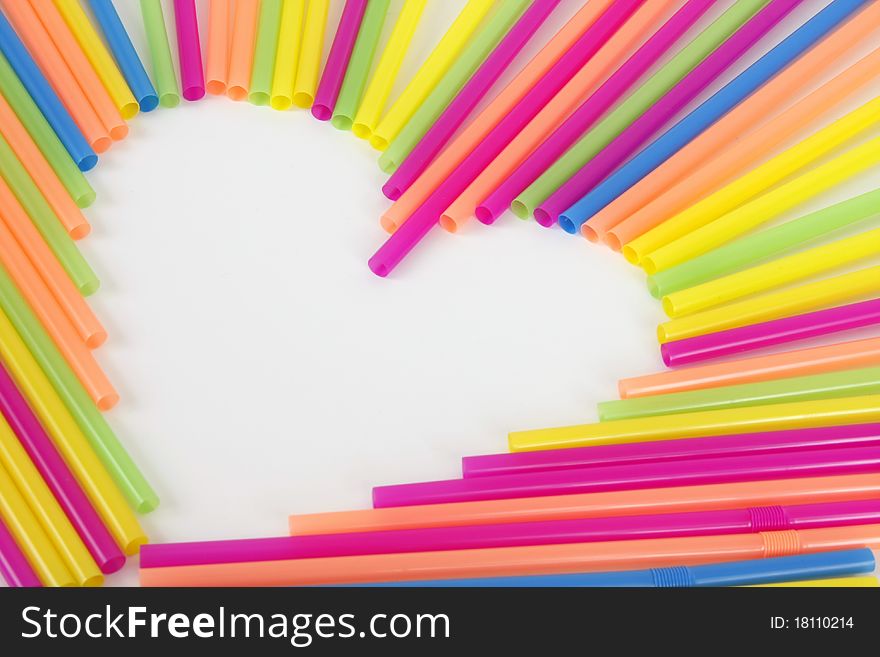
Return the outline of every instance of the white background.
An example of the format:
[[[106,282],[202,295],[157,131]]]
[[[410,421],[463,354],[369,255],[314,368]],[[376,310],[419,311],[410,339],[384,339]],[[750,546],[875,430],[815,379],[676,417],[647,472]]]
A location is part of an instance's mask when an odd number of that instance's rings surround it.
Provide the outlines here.
[[[596,402],[616,396],[616,379],[661,369],[654,329],[663,318],[659,304],[646,293],[643,275],[605,248],[507,216],[490,229],[474,222],[455,236],[436,229],[387,281],[372,276],[365,262],[386,237],[377,220],[388,204],[379,191],[384,179],[369,145],[297,111],[282,113],[212,97],[136,118],[129,139],[113,147],[90,176],[100,198],[87,214],[95,229],[81,247],[103,280],[103,288],[92,300],[111,337],[97,354],[123,396],[108,418],[162,497],[162,508],[142,520],[154,542],[284,535],[288,514],[368,507],[373,485],[458,476],[461,455],[505,451],[507,431],[593,421]],[[405,83],[442,35],[465,1],[431,0],[400,80]],[[719,85],[748,64],[827,2],[807,0]],[[512,69],[515,73],[582,3],[565,0]],[[147,55],[136,2],[116,2],[141,54]],[[876,172],[816,201],[815,208],[878,185]],[[135,584],[137,577],[135,560],[109,584]],[[834,113],[838,116],[880,92],[878,84]],[[732,4],[724,0],[691,34]],[[334,1],[330,19],[331,35],[343,3]]]

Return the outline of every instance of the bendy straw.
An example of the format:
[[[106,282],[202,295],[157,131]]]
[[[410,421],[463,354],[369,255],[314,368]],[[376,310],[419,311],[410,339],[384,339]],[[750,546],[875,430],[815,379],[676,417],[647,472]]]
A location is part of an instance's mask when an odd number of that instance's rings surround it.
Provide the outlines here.
[[[752,534],[659,539],[455,551],[345,557],[144,569],[139,573],[143,586],[231,586],[348,584],[392,581],[570,573],[594,570],[616,570],[697,565],[707,563],[815,553],[833,550],[880,546],[880,524]]]
[[[411,43],[414,37],[428,0],[406,0],[370,82],[365,91],[353,123],[352,131],[358,138],[369,140],[381,118]]]
[[[580,200],[575,200],[560,216],[560,225],[569,232],[578,232],[583,223],[696,137],[803,54],[865,4],[864,0],[835,0],[734,79],[704,103],[667,131],[629,161],[622,163],[635,150],[628,147],[622,149],[612,161],[607,162],[594,173],[595,178],[579,177],[583,185]],[[569,190],[575,192],[577,183],[573,183]],[[612,168],[622,165],[617,172]],[[564,200],[561,194],[557,201]]]
[[[766,0],[738,0],[667,62],[660,67],[654,74],[615,108],[565,154],[512,202],[511,209],[518,217],[525,219],[532,215],[537,207],[558,189],[616,137],[657,102],[696,66],[727,39],[766,4]]]
[[[282,6],[282,0],[261,0],[254,49],[253,61],[248,95],[248,99],[253,105],[264,106],[270,103],[276,56],[281,24]]]
[[[764,381],[787,377],[838,371],[880,365],[880,338],[868,338],[761,356],[755,356],[722,363],[683,368],[620,380],[618,386],[623,399],[744,383]]]
[[[303,35],[303,24],[306,7],[306,0],[285,0],[283,4],[276,52],[275,57],[273,77],[269,104],[273,109],[281,111],[289,109],[294,103],[294,93]]]
[[[462,458],[462,474],[464,478],[481,477],[592,467],[691,460],[697,458],[725,458],[731,456],[774,454],[836,448],[877,446],[880,442],[880,424],[849,425],[723,436],[705,437],[628,444],[474,456]]]
[[[438,44],[416,73],[413,78],[376,127],[370,139],[371,145],[378,150],[385,150],[411,118],[447,72],[464,49],[486,15],[493,6],[495,0],[468,0],[467,4]]]
[[[176,107],[180,101],[180,93],[177,75],[175,71],[163,9],[161,0],[140,0],[141,12],[145,28],[160,105],[167,108]],[[254,3],[241,3],[246,6]]]
[[[390,0],[369,0],[367,5],[344,79],[333,112],[331,122],[334,127],[340,130],[350,130],[361,102],[385,22],[390,4]]]
[[[40,587],[42,584],[22,551],[2,519],[2,514],[0,514],[0,578],[11,588],[21,588]]]
[[[340,20],[323,73],[314,96],[311,112],[316,119],[323,121],[328,121],[332,118],[335,107],[351,57],[363,17],[369,0],[346,0]]]
[[[206,92],[213,95],[226,95],[229,68],[230,42],[230,28],[233,17],[233,0],[212,0],[209,9],[209,19],[207,45],[206,72]]]
[[[159,101],[158,95],[128,34],[111,0],[88,0],[93,14],[109,47],[115,61],[118,65],[131,92],[137,101],[140,111],[145,112],[151,112],[158,107]]]
[[[661,354],[666,365],[672,367],[690,364],[797,341],[880,324],[880,298],[749,325],[661,344]]]
[[[125,121],[132,118],[139,112],[139,105],[123,76],[80,4],[77,0],[54,0],[56,5],[115,103]]]
[[[236,101],[247,100],[252,74],[255,44],[259,17],[260,3],[255,0],[254,2],[236,2],[231,35],[227,87],[226,92],[228,97]]]
[[[302,38],[302,42],[296,74],[296,83],[294,89],[293,102],[298,107],[309,109],[313,104],[318,84],[326,27],[329,11],[329,0],[309,0],[306,12]]]
[[[102,572],[106,574],[118,571],[125,564],[125,557],[86,496],[51,440],[19,391],[4,365],[0,362],[0,411],[65,513]]]
[[[174,10],[182,91],[183,97],[189,101],[197,101],[205,96],[205,84],[199,31],[195,0],[174,0]]]

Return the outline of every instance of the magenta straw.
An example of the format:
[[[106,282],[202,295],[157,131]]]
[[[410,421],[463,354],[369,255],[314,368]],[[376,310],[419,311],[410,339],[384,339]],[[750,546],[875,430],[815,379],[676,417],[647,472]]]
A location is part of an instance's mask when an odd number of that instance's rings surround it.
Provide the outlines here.
[[[871,300],[717,332],[661,344],[661,353],[664,363],[670,368],[743,353],[765,348],[880,324],[880,298]]]
[[[660,100],[629,126],[604,149],[536,209],[535,218],[541,226],[549,227],[556,224],[560,214],[569,208],[632,156],[661,128],[681,111],[715,80],[728,69],[798,5],[802,0],[773,0],[731,37],[697,66]]]
[[[311,112],[316,119],[323,121],[328,121],[332,118],[337,100],[341,89],[363,18],[367,4],[367,0],[346,0],[345,5],[315,97]]]
[[[667,514],[548,521],[371,532],[143,546],[141,554],[141,568],[149,568],[365,555],[494,548],[534,545],[560,544],[749,533],[880,523],[880,500],[856,501]]]
[[[174,7],[182,90],[183,97],[189,101],[195,101],[205,97],[205,86],[199,30],[195,0],[174,0]]]
[[[696,459],[627,465],[620,465],[428,482],[378,487],[373,489],[374,508],[560,495],[775,479],[880,472],[880,447],[870,447],[812,450],[801,452]]]
[[[0,410],[44,480],[103,573],[108,574],[118,571],[125,564],[125,557],[119,548],[53,443],[19,391],[4,365],[0,362]]]
[[[563,55],[551,69],[516,106],[439,186],[384,244],[369,261],[370,269],[378,276],[387,276],[436,224],[444,211],[502,151],[507,145],[590,59],[635,11],[643,2],[636,0],[620,0],[612,5],[580,38],[570,50]],[[497,48],[504,48],[515,31],[532,29],[524,21],[529,20],[527,12]]]
[[[464,478],[505,475],[577,468],[710,458],[793,452],[820,449],[855,447],[880,446],[880,423],[824,427],[710,437],[562,449],[532,452],[510,453],[463,457],[462,470]]]
[[[41,587],[42,584],[6,526],[0,517],[0,576],[10,588]]]
[[[533,3],[504,41],[494,50],[439,118],[389,179],[383,187],[383,192],[388,199],[397,200],[423,172],[467,118],[534,35],[539,28],[559,4],[560,0],[549,0],[545,2]],[[524,29],[515,29],[521,25]]]
[[[545,141],[492,193],[476,208],[476,218],[484,224],[491,224],[507,210],[515,198],[541,175],[611,108],[695,23],[703,14],[715,4],[714,0],[690,0],[671,18],[597,90]]]

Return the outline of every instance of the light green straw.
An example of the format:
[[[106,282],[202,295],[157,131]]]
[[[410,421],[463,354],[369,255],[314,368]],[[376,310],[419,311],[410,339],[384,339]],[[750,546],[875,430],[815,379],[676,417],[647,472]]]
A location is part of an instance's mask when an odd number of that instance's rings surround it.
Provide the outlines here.
[[[828,373],[691,391],[612,401],[599,404],[599,416],[601,421],[607,421],[675,414],[827,399],[835,399],[876,394],[880,391],[880,366],[854,370],[847,370]]]
[[[282,0],[262,0],[255,44],[255,50],[251,74],[249,98],[249,102],[255,105],[264,106],[269,104],[281,22]]]
[[[464,50],[457,60],[379,159],[379,165],[384,172],[391,174],[397,169],[462,88],[522,14],[530,3],[528,0],[504,0],[496,10],[489,21]]]
[[[652,295],[659,299],[666,295],[715,279],[806,244],[816,239],[874,217],[880,216],[880,188],[772,228],[749,235],[648,278],[648,286]]]
[[[116,436],[65,360],[19,293],[4,267],[0,266],[0,308],[7,316],[61,398],[69,411],[108,471],[134,509],[142,513],[151,511],[158,506],[158,498]]]
[[[24,87],[4,56],[0,53],[0,93],[5,98],[76,204],[81,208],[86,208],[94,202],[96,196],[95,192],[29,94]]]
[[[511,209],[515,215],[523,219],[530,217],[539,206],[618,136],[631,124],[667,93],[704,59],[723,43],[760,9],[767,4],[767,0],[739,0],[695,38],[590,131],[512,202]]]
[[[332,125],[339,130],[351,130],[355,116],[360,105],[389,8],[390,0],[369,0],[352,53],[331,121]]]
[[[176,107],[180,102],[180,89],[174,66],[161,0],[140,0],[141,10],[148,42],[160,104],[164,107],[169,108]]]
[[[82,255],[55,213],[18,159],[6,140],[0,134],[0,174],[21,204],[44,239],[81,293],[87,296],[97,291],[100,285],[99,280]]]

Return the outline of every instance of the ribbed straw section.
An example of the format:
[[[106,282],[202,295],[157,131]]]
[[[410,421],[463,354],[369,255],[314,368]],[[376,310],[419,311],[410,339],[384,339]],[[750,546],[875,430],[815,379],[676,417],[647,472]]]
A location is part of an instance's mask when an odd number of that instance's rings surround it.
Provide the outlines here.
[[[798,532],[794,530],[778,531],[764,532],[760,533],[764,544],[766,558],[795,555],[800,553],[800,545]]]
[[[695,583],[693,577],[689,568],[681,566],[679,567],[672,567],[651,569],[652,577],[656,587],[661,588],[685,588],[694,587]]]
[[[789,521],[785,510],[782,506],[774,505],[775,506],[754,507],[748,509],[751,525],[753,530],[759,532],[779,531],[788,529],[789,525]]]

